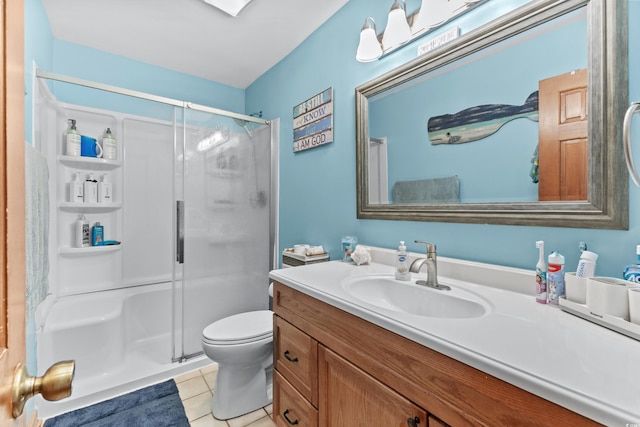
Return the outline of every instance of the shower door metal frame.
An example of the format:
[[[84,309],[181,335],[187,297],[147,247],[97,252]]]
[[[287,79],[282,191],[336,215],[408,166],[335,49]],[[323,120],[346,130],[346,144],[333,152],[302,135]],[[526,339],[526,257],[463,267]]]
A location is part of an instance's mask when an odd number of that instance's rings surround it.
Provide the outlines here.
[[[278,144],[274,144],[274,136],[279,136],[279,119],[275,121],[275,132],[271,121],[257,117],[228,111],[191,102],[154,95],[139,91],[132,90],[51,72],[40,69],[35,69],[35,76],[43,79],[57,81],[104,91],[174,106],[182,109],[183,112],[187,110],[195,110],[255,123],[262,125],[269,125],[271,133],[271,169],[269,223],[270,254],[269,259],[269,269],[276,268],[278,261],[277,253],[278,241],[278,217],[279,213],[278,188],[278,176],[279,164],[278,157],[279,149]],[[180,357],[175,356],[175,327],[172,327],[172,362],[182,362],[199,355],[203,352],[188,355],[184,355],[184,339],[181,340],[183,346]],[[178,209],[176,204],[173,233],[176,238],[176,251],[178,251]],[[184,121],[186,115],[183,113],[183,133],[187,131]],[[177,142],[174,131],[174,154]],[[186,144],[186,135],[183,134],[183,144]],[[184,258],[182,253],[182,257],[177,256],[176,261],[180,258],[183,263]],[[175,110],[174,111],[174,129],[176,125]],[[175,285],[175,272],[172,279]],[[176,311],[172,310],[172,317]],[[175,305],[175,299],[171,302]],[[181,311],[184,317],[184,310]]]

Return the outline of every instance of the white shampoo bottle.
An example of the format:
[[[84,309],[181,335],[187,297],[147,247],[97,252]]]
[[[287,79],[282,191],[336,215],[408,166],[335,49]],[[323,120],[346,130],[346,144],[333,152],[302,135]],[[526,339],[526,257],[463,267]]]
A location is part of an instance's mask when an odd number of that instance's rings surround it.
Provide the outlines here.
[[[99,203],[112,203],[112,183],[108,181],[108,175],[103,173],[102,179],[97,185],[97,199]]]
[[[83,214],[76,222],[75,239],[75,247],[81,248],[91,246],[90,225]]]
[[[84,182],[84,203],[97,203],[97,182],[91,173],[88,178]]]
[[[82,203],[84,200],[84,187],[82,181],[80,181],[80,173],[74,173],[73,179],[69,184],[69,202],[78,202]]]

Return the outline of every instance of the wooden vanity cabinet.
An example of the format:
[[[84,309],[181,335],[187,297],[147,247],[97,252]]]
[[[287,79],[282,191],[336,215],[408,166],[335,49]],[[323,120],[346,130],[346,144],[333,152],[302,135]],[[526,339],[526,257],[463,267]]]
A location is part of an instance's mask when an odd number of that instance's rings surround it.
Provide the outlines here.
[[[396,426],[400,427],[487,426],[519,426],[598,425],[594,421],[369,322],[279,283],[274,282],[274,421],[279,427],[298,426],[342,427],[347,426],[378,427]]]
[[[320,344],[319,349],[319,386],[320,390],[319,413],[319,422],[321,426],[417,426],[426,426],[427,413],[421,408],[364,372],[340,356]]]

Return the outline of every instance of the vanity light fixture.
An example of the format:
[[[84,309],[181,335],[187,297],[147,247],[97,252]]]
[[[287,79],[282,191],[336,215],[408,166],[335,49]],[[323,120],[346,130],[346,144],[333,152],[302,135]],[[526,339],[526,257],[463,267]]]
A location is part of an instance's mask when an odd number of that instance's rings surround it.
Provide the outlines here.
[[[379,58],[382,54],[382,47],[378,38],[374,19],[371,17],[367,17],[361,31],[359,44],[357,49],[356,58],[359,62],[371,62]]]
[[[382,38],[382,46],[384,50],[386,50],[397,47],[407,42],[411,39],[411,29],[407,21],[406,8],[406,1],[402,0],[402,4],[398,0],[394,0],[388,15],[387,25]]]
[[[253,0],[202,0],[206,3],[220,10],[233,17],[237,17],[237,15]]]
[[[417,34],[420,32],[425,32],[444,23],[453,13],[456,2],[447,0],[422,0],[421,6],[417,14],[413,16],[413,20],[411,29],[413,34]]]
[[[376,34],[375,22],[372,17],[367,17],[360,33],[360,41],[357,49],[356,58],[359,62],[371,62],[395,50],[406,43],[423,36],[454,18],[490,0],[422,0],[420,9],[407,16],[406,9],[406,0],[394,0],[388,15],[387,27],[381,35]]]

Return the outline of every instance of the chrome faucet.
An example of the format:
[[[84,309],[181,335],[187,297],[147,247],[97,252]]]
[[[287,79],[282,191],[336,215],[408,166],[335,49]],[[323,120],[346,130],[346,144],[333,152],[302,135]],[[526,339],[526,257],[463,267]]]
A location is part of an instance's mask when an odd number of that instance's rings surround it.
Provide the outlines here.
[[[440,290],[450,290],[451,288],[446,285],[442,285],[438,283],[437,266],[437,260],[436,245],[425,241],[415,240],[415,243],[426,244],[426,259],[419,258],[413,261],[409,271],[417,273],[425,263],[427,267],[427,280],[417,280],[415,284],[421,285]]]

